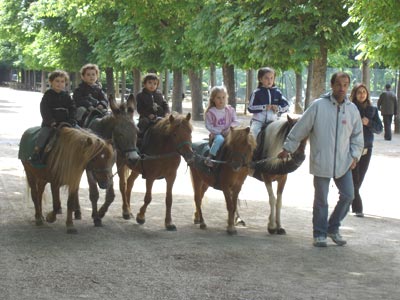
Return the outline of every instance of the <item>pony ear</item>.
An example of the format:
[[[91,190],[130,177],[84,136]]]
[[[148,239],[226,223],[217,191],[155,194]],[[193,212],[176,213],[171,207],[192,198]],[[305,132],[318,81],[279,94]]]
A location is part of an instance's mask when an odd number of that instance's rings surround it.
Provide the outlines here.
[[[132,108],[133,112],[135,110],[136,106],[136,101],[134,95],[131,93],[130,93],[127,100],[127,107],[130,108],[128,107]]]
[[[189,121],[191,118],[191,113],[188,113],[186,116],[187,121]]]
[[[289,124],[293,124],[294,123],[294,119],[292,118],[288,115],[287,114],[287,119]]]
[[[170,123],[173,123],[175,119],[172,113],[171,115],[170,113],[169,118]]]
[[[113,95],[111,93],[109,96],[109,101],[111,109],[113,112],[118,110],[118,107],[115,99]]]
[[[248,125],[245,129],[246,132],[249,133],[250,133],[250,127]]]
[[[93,139],[89,137],[87,137],[86,142],[86,146],[90,146],[94,144],[93,141]]]

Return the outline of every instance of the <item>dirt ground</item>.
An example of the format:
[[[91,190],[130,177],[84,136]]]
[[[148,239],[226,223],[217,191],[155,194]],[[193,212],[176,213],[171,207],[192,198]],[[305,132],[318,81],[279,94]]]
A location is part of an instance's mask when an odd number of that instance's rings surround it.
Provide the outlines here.
[[[240,195],[240,213],[248,226],[238,228],[238,236],[228,236],[225,231],[227,214],[221,191],[209,190],[204,201],[204,216],[208,226],[207,230],[200,230],[193,222],[194,205],[189,170],[182,164],[174,187],[173,218],[178,231],[170,233],[164,229],[164,181],[158,181],[154,188],[153,201],[148,208],[145,225],[139,225],[133,220],[125,221],[121,216],[121,197],[117,189],[115,201],[103,220],[104,228],[95,228],[90,217],[91,210],[86,179],[82,180],[80,195],[83,217],[75,222],[79,234],[67,235],[65,225],[65,214],[60,215],[56,223],[35,227],[33,205],[27,194],[25,176],[20,162],[17,157],[19,139],[25,128],[40,124],[39,105],[41,94],[0,89],[0,299],[191,299],[400,299],[400,212],[397,171],[400,167],[400,136],[396,134],[391,142],[385,142],[382,136],[377,136],[371,166],[362,190],[366,217],[361,219],[348,214],[341,228],[341,233],[349,241],[345,247],[339,247],[330,242],[327,248],[313,248],[312,243],[311,213],[313,193],[312,178],[308,173],[308,162],[304,163],[299,170],[290,175],[283,198],[282,221],[287,232],[285,236],[268,235],[267,228],[269,208],[265,186],[251,178],[247,178]],[[143,201],[144,181],[139,179],[133,190],[133,206],[135,215]],[[194,141],[205,136],[202,122],[195,122]],[[337,193],[333,185],[330,195],[330,207],[335,204]],[[49,193],[42,209],[47,213],[52,205]],[[62,196],[63,208],[66,213],[65,191]],[[240,116],[243,122],[248,122],[248,117]],[[116,177],[115,188],[119,184]]]

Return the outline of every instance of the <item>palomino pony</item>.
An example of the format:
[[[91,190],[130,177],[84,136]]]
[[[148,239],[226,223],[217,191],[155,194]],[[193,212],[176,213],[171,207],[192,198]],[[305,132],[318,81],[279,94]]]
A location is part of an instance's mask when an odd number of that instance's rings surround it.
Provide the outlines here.
[[[155,180],[164,178],[166,182],[166,208],[165,225],[166,229],[171,231],[176,230],[176,226],[172,223],[171,212],[171,208],[173,199],[172,194],[172,189],[176,178],[177,172],[182,156],[189,165],[193,161],[192,143],[191,134],[193,129],[190,121],[191,117],[190,112],[185,116],[174,113],[172,114],[160,120],[152,127],[147,132],[145,136],[146,142],[142,145],[140,151],[142,156],[141,160],[134,163],[128,162],[128,165],[131,170],[130,176],[126,179],[129,170],[126,168],[118,168],[118,172],[120,180],[120,190],[122,195],[123,207],[123,217],[128,220],[132,216],[130,204],[131,192],[134,182],[141,173],[146,180],[146,191],[144,199],[144,203],[136,217],[136,221],[140,224],[144,224],[146,210],[152,199],[152,187]]]
[[[112,177],[112,166],[114,162],[114,152],[111,144],[88,132],[78,129],[63,127],[57,132],[58,136],[57,141],[48,155],[46,165],[40,166],[34,166],[29,162],[28,157],[25,153],[33,153],[33,148],[32,137],[41,128],[37,127],[26,130],[23,135],[20,142],[19,157],[23,164],[31,191],[31,195],[35,208],[35,219],[37,225],[43,225],[42,204],[42,198],[46,183],[52,184],[52,191],[58,191],[61,186],[67,186],[69,191],[67,208],[67,217],[66,221],[67,233],[76,233],[72,219],[72,214],[76,204],[81,177],[85,169],[91,170],[95,179],[100,185],[105,187],[110,184]],[[50,222],[55,220],[55,216],[60,207],[53,204],[53,211],[48,214],[47,218]]]
[[[237,233],[234,222],[235,215],[237,208],[237,202],[239,193],[248,174],[253,152],[256,146],[256,142],[248,127],[246,128],[231,128],[220,151],[220,153],[214,163],[216,165],[211,171],[204,167],[204,156],[206,152],[202,149],[209,147],[204,147],[204,143],[197,146],[193,145],[193,149],[196,153],[196,162],[190,168],[194,193],[194,198],[196,207],[194,223],[199,224],[201,229],[206,229],[206,224],[203,218],[201,207],[203,197],[209,186],[223,191],[228,212],[228,223],[227,232],[232,235]]]
[[[117,169],[121,169],[125,164],[135,164],[140,157],[136,146],[138,129],[134,122],[133,118],[134,114],[135,102],[133,95],[130,95],[125,103],[117,104],[114,97],[110,96],[109,101],[112,112],[112,114],[106,115],[100,118],[96,118],[86,123],[90,124],[88,128],[101,138],[112,140],[113,145],[117,152]],[[92,170],[88,169],[86,171],[89,188],[89,197],[92,204],[92,216],[95,226],[102,226],[102,219],[105,215],[109,207],[114,200],[115,196],[113,182],[107,187],[106,191],[105,202],[98,211],[97,206],[99,196],[99,192],[94,175]],[[75,217],[80,215],[79,200],[75,212]]]
[[[287,175],[295,170],[301,165],[305,158],[305,148],[307,139],[303,140],[296,152],[292,154],[288,160],[282,160],[277,158],[277,154],[282,150],[283,144],[290,130],[294,126],[298,119],[293,119],[287,116],[287,119],[281,119],[268,124],[264,132],[264,139],[262,159],[254,162],[254,166],[255,172],[251,171],[250,175],[261,181],[263,181],[267,189],[269,197],[270,211],[268,227],[268,232],[271,234],[278,234],[282,235],[287,233],[282,227],[281,220],[282,194],[287,180]],[[272,186],[272,182],[277,181],[277,193],[275,197]]]

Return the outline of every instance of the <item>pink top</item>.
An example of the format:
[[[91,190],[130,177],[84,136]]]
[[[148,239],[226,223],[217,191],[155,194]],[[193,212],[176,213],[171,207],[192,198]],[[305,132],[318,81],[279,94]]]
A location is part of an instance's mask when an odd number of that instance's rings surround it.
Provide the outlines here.
[[[226,135],[229,131],[230,127],[237,127],[240,123],[237,118],[234,108],[227,104],[223,109],[218,109],[215,107],[210,108],[206,113],[205,120],[205,125],[207,129],[210,133],[214,135],[219,134]]]

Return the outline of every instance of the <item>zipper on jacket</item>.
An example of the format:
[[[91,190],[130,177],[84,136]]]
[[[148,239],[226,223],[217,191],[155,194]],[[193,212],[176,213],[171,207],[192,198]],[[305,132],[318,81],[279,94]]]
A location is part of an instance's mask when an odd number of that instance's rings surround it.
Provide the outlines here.
[[[338,131],[339,119],[340,107],[338,103],[337,107],[336,124],[335,140],[334,155],[334,165],[333,174],[333,178],[335,178],[336,168],[336,161],[337,149]]]

